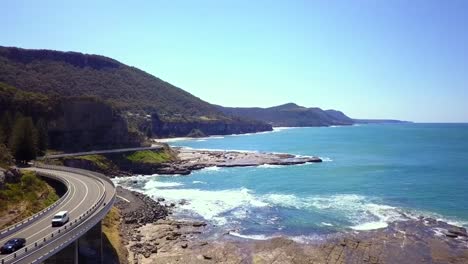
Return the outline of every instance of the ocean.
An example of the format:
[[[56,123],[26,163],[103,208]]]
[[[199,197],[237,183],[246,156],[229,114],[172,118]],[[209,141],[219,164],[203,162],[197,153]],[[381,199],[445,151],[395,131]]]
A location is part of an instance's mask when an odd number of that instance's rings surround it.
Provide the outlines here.
[[[167,200],[177,202],[184,198],[188,203],[178,206],[175,213],[181,217],[202,218],[223,230],[230,230],[233,235],[255,239],[263,239],[281,235],[305,241],[321,239],[335,234],[357,230],[369,230],[384,227],[389,223],[397,220],[414,219],[420,216],[432,217],[454,224],[468,227],[468,124],[387,124],[383,125],[363,125],[336,127],[290,128],[277,128],[274,132],[243,135],[224,136],[199,139],[182,139],[170,141],[170,145],[199,149],[233,150],[287,153],[321,157],[325,162],[293,166],[267,166],[236,168],[206,168],[187,176],[143,175],[115,179],[116,184],[144,193],[154,198],[163,197]]]

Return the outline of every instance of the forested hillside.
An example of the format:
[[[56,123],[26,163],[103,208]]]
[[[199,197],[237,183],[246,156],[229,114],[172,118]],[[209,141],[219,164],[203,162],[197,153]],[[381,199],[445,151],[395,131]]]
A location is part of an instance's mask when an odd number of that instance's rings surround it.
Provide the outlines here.
[[[75,52],[63,52],[47,50],[32,50],[16,48],[0,47],[0,81],[11,85],[23,90],[53,95],[68,96],[95,96],[112,103],[120,109],[136,112],[144,111],[148,114],[157,113],[163,118],[174,118],[195,119],[199,118],[222,119],[226,118],[215,107],[183,90],[172,85],[136,68],[125,65],[115,60],[101,56],[83,54]]]
[[[109,105],[95,98],[85,97],[70,97],[48,96],[43,94],[23,91],[9,85],[0,82],[0,149],[4,153],[6,148],[11,155],[3,153],[0,156],[0,163],[7,164],[12,159],[8,156],[13,156],[17,162],[23,162],[31,160],[38,156],[42,155],[49,149],[68,151],[76,151],[117,147],[139,146],[142,139],[140,133],[128,131],[127,121]]]
[[[284,126],[285,127],[297,127],[320,126],[343,125],[350,125],[355,124],[353,120],[341,112],[336,110],[323,110],[319,108],[307,108],[291,103],[282,105],[268,108],[242,108],[218,107],[222,112],[228,115],[239,116],[246,118],[257,119],[278,127]]]
[[[214,106],[194,96],[187,92],[136,68],[125,65],[115,60],[106,57],[95,55],[90,55],[74,52],[63,52],[48,50],[33,50],[5,47],[0,47],[0,81],[22,90],[46,95],[50,98],[63,97],[91,96],[109,103],[125,117],[130,124],[131,128],[139,131],[148,136],[197,136],[219,134],[248,133],[272,130],[271,125],[259,121],[225,115]]]

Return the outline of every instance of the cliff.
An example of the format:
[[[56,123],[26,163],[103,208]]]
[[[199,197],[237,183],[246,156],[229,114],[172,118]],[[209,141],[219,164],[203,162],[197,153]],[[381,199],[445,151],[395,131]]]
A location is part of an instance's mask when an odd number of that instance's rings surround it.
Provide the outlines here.
[[[40,93],[26,92],[0,82],[0,114],[2,131],[8,126],[8,131],[11,131],[14,119],[20,116],[29,116],[37,123],[38,120],[44,120],[47,126],[48,142],[48,147],[52,149],[66,151],[78,151],[119,147],[126,147],[139,146],[142,139],[137,133],[129,131],[126,119],[110,105],[98,99],[89,97],[75,97],[67,98],[55,96],[48,96]],[[5,155],[0,155],[0,166],[3,163],[8,163]],[[8,142],[9,135],[3,135],[4,141]],[[10,117],[11,122],[4,122],[5,117]],[[0,150],[5,149],[0,143]]]
[[[97,100],[90,98],[76,98],[72,99],[67,99],[60,103],[56,113],[56,117],[49,122],[49,146],[53,149],[58,149],[68,151],[79,151],[116,148],[139,146],[141,140],[137,134],[129,132],[126,120],[120,115],[113,110],[111,106]]]
[[[185,136],[200,137],[212,135],[222,135],[237,134],[252,133],[262,131],[272,131],[272,125],[259,121],[251,120],[247,121],[247,119],[241,120],[233,118],[229,120],[200,120],[196,121],[190,120],[178,120],[166,121],[161,119],[157,114],[152,114],[152,130],[154,135],[158,137],[180,137]]]

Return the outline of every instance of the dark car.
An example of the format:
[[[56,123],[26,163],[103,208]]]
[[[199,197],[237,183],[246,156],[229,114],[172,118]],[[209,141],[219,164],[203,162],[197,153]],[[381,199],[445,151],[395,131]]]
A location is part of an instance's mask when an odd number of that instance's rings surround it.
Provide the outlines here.
[[[13,238],[5,243],[0,249],[0,253],[3,254],[8,254],[12,253],[25,246],[26,240],[23,238]]]

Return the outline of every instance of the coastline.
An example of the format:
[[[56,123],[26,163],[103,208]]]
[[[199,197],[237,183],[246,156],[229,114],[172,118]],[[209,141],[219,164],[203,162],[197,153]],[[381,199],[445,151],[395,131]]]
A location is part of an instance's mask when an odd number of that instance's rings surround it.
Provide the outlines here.
[[[98,171],[113,177],[118,177],[134,175],[152,175],[156,174],[165,175],[188,175],[195,171],[212,167],[244,167],[267,166],[280,166],[299,165],[309,163],[318,163],[323,162],[321,158],[313,156],[305,156],[280,153],[274,153],[250,151],[210,150],[195,149],[179,147],[170,147],[164,144],[162,154],[168,156],[167,160],[151,162],[132,162],[125,159],[118,155],[106,154],[91,159],[84,157],[74,157],[57,160],[66,166]],[[47,162],[54,163],[52,160]],[[160,152],[156,151],[156,155]],[[105,166],[101,165],[105,162]]]
[[[468,236],[465,229],[431,218],[423,217],[402,221],[390,222],[387,227],[371,230],[351,230],[312,241],[304,241],[283,235],[277,237],[247,236],[240,234],[234,230],[223,230],[214,224],[183,216],[173,214],[174,210],[185,203],[184,199],[168,202],[162,197],[155,196],[149,197],[143,194],[137,194],[149,210],[142,209],[130,210],[123,214],[121,232],[129,252],[129,263],[279,263],[448,263],[468,263]],[[164,165],[157,168],[160,174],[186,175],[196,170],[215,167],[276,166],[275,162],[268,159],[313,158],[279,153],[261,153],[253,151],[205,150],[175,147],[175,149],[183,158],[174,163],[175,167]],[[285,165],[303,164],[306,160]],[[266,155],[255,161],[257,154]],[[160,168],[169,168],[167,173]]]
[[[213,232],[216,227],[206,222],[193,219],[174,217],[172,212],[183,200],[178,203],[167,203],[164,198],[152,199],[145,195],[130,191],[119,187],[118,192],[120,198],[116,205],[123,214],[122,218],[121,235],[124,239],[125,246],[129,252],[128,263],[468,263],[468,235],[465,228],[458,227],[430,218],[421,217],[417,220],[399,221],[393,222],[384,228],[366,231],[343,232],[323,240],[318,240],[313,243],[300,243],[284,236],[258,240],[233,236],[233,231]]]
[[[209,139],[221,139],[227,137],[247,136],[254,135],[263,134],[267,134],[279,132],[285,130],[301,128],[305,128],[303,127],[273,127],[273,130],[269,131],[265,131],[248,133],[237,134],[221,135],[213,135],[202,137],[177,137],[161,138],[157,138],[151,139],[156,143],[167,143],[180,141],[191,140],[199,140],[201,141]],[[331,127],[340,127],[338,126],[328,126]]]
[[[167,201],[162,197],[151,197],[120,188],[120,192],[131,192],[142,200],[145,208],[152,208],[144,213],[134,213],[130,209],[123,217],[122,232],[128,253],[128,263],[383,263],[468,263],[468,235],[465,228],[449,224],[432,218],[420,216],[419,218],[390,222],[387,227],[370,230],[352,230],[341,232],[312,241],[305,241],[282,235],[275,237],[259,237],[242,235],[233,230],[225,230],[213,223],[198,219],[173,214],[173,211],[187,202],[183,199],[176,201]],[[226,162],[229,158],[230,151],[197,150],[180,148],[182,155],[188,155],[188,160],[210,157]],[[119,202],[120,210],[125,210],[125,206],[134,207],[133,203]],[[245,152],[233,152],[236,158],[243,157]],[[212,164],[213,158],[203,164]]]

